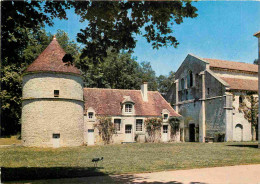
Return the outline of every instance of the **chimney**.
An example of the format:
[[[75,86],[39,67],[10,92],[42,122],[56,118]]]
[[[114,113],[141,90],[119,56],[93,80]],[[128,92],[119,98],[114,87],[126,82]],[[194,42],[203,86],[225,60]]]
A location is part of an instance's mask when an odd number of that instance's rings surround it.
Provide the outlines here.
[[[141,86],[141,91],[144,103],[145,102],[149,101],[148,100],[148,82],[143,82],[143,84]]]
[[[254,36],[258,38],[258,63],[260,59],[260,31],[254,34]]]

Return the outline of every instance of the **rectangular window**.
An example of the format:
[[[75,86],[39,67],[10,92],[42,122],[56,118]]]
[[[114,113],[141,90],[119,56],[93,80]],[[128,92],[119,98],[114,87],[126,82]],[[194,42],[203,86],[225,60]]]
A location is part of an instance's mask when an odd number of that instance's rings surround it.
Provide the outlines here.
[[[125,112],[132,112],[132,105],[130,104],[126,104],[125,107]]]
[[[121,121],[121,119],[114,119],[114,126],[116,130],[116,131],[120,131]]]
[[[60,134],[53,134],[53,138],[56,139],[60,138]]]
[[[142,119],[138,119],[137,121],[136,119],[136,131],[142,131],[143,124],[143,120]]]
[[[168,125],[163,125],[163,133],[168,133]]]
[[[54,97],[59,97],[59,90],[54,90]]]
[[[166,120],[168,119],[168,114],[164,114],[163,119]]]
[[[94,113],[93,112],[89,112],[88,115],[88,116],[89,119],[93,119],[93,115]]]

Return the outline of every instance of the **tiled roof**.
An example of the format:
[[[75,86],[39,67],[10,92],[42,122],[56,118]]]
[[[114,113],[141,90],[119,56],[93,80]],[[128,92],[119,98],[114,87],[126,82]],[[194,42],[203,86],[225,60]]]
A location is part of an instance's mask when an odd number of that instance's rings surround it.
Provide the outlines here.
[[[209,62],[210,67],[226,69],[237,70],[241,71],[258,72],[258,65],[246,63],[237,62],[231,61],[221,60],[215,59],[203,58],[204,61]]]
[[[97,115],[122,115],[121,106],[122,101],[124,100],[124,96],[130,96],[134,103],[135,113],[138,116],[161,116],[162,109],[166,109],[170,112],[170,116],[180,116],[160,94],[159,92],[148,91],[148,102],[144,102],[142,98],[141,91],[139,90],[134,90],[112,89],[89,88],[88,88],[84,88],[85,113],[89,107],[92,107]]]
[[[235,78],[231,78],[221,77],[221,79],[222,79],[230,85],[230,89],[237,90],[241,90],[254,91],[258,91],[258,80],[243,79]]]
[[[80,71],[75,66],[64,63],[62,59],[66,53],[65,52],[61,47],[57,41],[55,37],[50,44],[48,46],[38,57],[25,71],[26,72],[42,72],[46,71],[57,72],[69,73],[80,74]]]

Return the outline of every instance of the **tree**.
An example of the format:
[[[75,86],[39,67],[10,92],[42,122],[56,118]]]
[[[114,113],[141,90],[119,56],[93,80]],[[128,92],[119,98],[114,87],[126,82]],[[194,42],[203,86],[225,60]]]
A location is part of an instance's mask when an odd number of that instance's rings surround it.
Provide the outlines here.
[[[27,34],[26,36],[28,39],[25,46],[19,48],[15,48],[20,52],[14,54],[19,62],[11,62],[11,58],[6,57],[3,63],[2,68],[1,79],[0,77],[1,87],[0,95],[1,103],[1,131],[2,135],[6,135],[15,134],[20,132],[21,103],[22,91],[22,73],[30,63],[31,64],[38,56],[48,45],[52,39],[53,35],[47,34],[45,30],[40,29],[36,32],[27,30]],[[58,30],[56,37],[58,41],[64,48],[69,54],[75,54],[76,56],[79,54],[78,50],[78,46],[72,41],[70,41],[67,35],[64,31]]]
[[[147,42],[152,44],[153,48],[159,49],[160,47],[167,46],[172,46],[176,47],[179,43],[176,38],[172,35],[174,26],[174,24],[180,24],[183,22],[183,18],[193,18],[197,16],[196,12],[196,8],[192,6],[190,1],[183,2],[181,1],[156,2],[142,1],[135,1],[99,2],[74,2],[70,3],[75,9],[75,13],[81,16],[81,22],[87,21],[88,25],[78,33],[78,37],[77,41],[85,45],[82,55],[83,58],[87,56],[94,61],[98,61],[107,55],[107,51],[111,46],[116,53],[123,49],[132,52],[136,45],[135,35],[141,35],[146,38]]]
[[[166,75],[160,75],[158,78],[157,76],[158,90],[164,97],[170,89],[171,86],[173,85],[175,77],[175,72],[171,71],[170,70],[169,75],[165,76]]]
[[[78,59],[75,64],[83,71],[84,81],[86,87],[109,88],[116,89],[140,89],[142,82],[149,82],[149,90],[157,90],[157,86],[155,73],[151,66],[149,62],[143,62],[140,64],[128,53],[123,52],[119,53],[109,52],[107,56],[102,63],[92,63],[87,57],[83,59]]]
[[[181,24],[184,18],[192,18],[197,17],[196,8],[192,6],[190,1],[170,1],[166,2],[132,1],[103,2],[67,1],[45,1],[41,2],[35,1],[1,1],[2,27],[2,43],[5,47],[1,49],[6,56],[16,58],[9,53],[16,47],[20,48],[26,45],[26,39],[23,39],[25,30],[30,29],[37,32],[38,27],[42,27],[46,24],[51,26],[53,25],[52,18],[67,19],[65,10],[74,8],[76,14],[81,17],[81,22],[87,22],[86,29],[81,29],[78,35],[77,41],[85,45],[81,58],[85,58],[86,56],[94,62],[98,62],[107,56],[108,49],[112,47],[114,52],[118,52],[124,50],[133,51],[136,44],[135,35],[141,35],[146,38],[147,42],[151,43],[153,47],[157,49],[164,46],[172,46],[176,47],[179,43],[173,35],[174,24]]]
[[[252,63],[257,65],[258,63],[258,59],[256,59],[253,61],[254,62]]]

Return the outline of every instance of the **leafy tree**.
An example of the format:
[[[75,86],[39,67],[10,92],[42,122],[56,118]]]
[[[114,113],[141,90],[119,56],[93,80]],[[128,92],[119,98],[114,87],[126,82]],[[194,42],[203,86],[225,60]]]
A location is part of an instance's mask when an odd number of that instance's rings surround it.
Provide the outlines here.
[[[257,65],[258,63],[258,59],[256,59],[253,61],[254,62],[252,63]]]
[[[27,34],[26,36],[28,39],[26,45],[23,47],[19,48],[19,52],[14,54],[19,62],[11,62],[11,58],[6,57],[1,69],[1,79],[0,77],[1,87],[0,95],[1,103],[1,131],[2,135],[7,135],[19,133],[20,129],[21,103],[22,91],[22,73],[24,69],[38,57],[38,56],[48,45],[52,39],[53,35],[45,33],[45,30],[40,29],[35,33],[32,31],[27,30]],[[64,48],[68,53],[77,55],[79,54],[77,45],[72,41],[70,41],[67,35],[64,31],[59,30],[56,37],[59,42]]]
[[[2,27],[2,43],[6,47],[2,49],[4,54],[14,59],[13,62],[20,62],[15,59],[15,55],[12,56],[9,51],[15,51],[14,48],[24,47],[27,43],[23,33],[28,29],[36,31],[45,24],[53,26],[52,18],[67,19],[65,10],[73,8],[76,14],[81,17],[81,22],[87,22],[86,28],[79,31],[77,41],[85,45],[81,58],[89,57],[92,61],[97,62],[104,57],[106,57],[108,49],[112,47],[116,53],[122,50],[133,51],[136,44],[135,35],[141,35],[146,38],[147,42],[151,43],[153,47],[157,49],[164,46],[172,46],[177,47],[178,43],[177,39],[173,36],[174,24],[181,24],[184,18],[192,18],[197,17],[196,8],[192,6],[190,1],[172,1],[164,2],[132,1],[104,2],[66,1],[1,1]]]
[[[109,88],[118,89],[139,89],[143,81],[149,82],[149,90],[157,90],[157,86],[155,73],[151,66],[149,62],[143,62],[140,64],[128,53],[122,52],[118,54],[113,52],[108,52],[108,56],[104,60],[102,63],[98,63],[94,64],[87,58],[82,59],[78,59],[76,62],[79,67],[83,72],[84,79],[86,87]]]
[[[99,59],[107,56],[107,51],[110,47],[114,48],[114,52],[118,52],[122,49],[132,51],[136,45],[135,35],[141,35],[146,38],[147,42],[152,44],[153,48],[157,49],[164,46],[172,46],[176,47],[179,43],[176,38],[172,35],[174,26],[174,24],[181,24],[184,17],[188,17],[193,18],[197,16],[196,12],[196,8],[192,6],[190,1],[183,2],[181,1],[156,2],[142,1],[137,1],[99,2],[77,2],[71,3],[75,9],[75,13],[81,16],[81,22],[87,21],[87,25],[85,29],[81,29],[81,31],[78,35],[77,41],[85,45],[82,55],[83,58],[87,56],[94,61],[98,61]]]
[[[175,72],[171,71],[170,71],[168,76],[162,75],[161,74],[158,78],[157,76],[158,90],[163,96],[165,96],[167,92],[169,92],[171,86],[173,85],[175,77]]]

